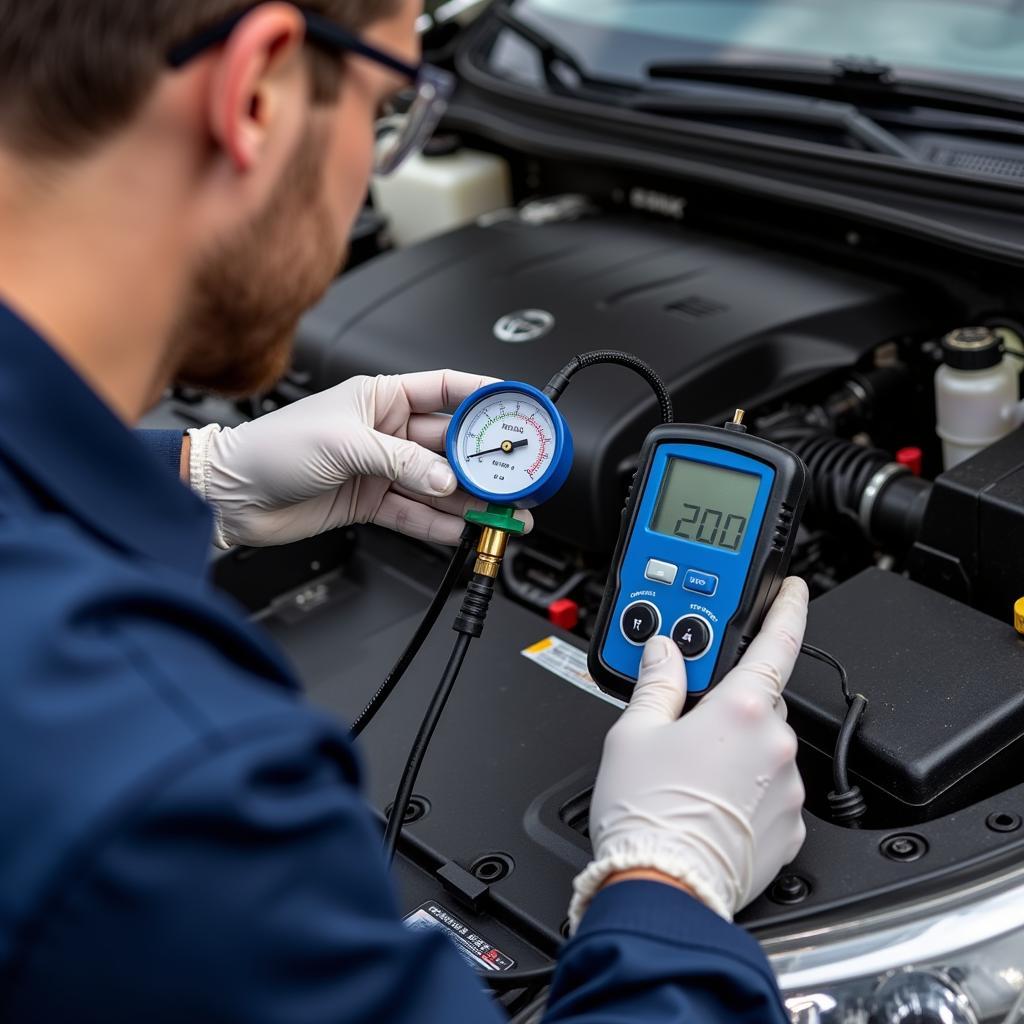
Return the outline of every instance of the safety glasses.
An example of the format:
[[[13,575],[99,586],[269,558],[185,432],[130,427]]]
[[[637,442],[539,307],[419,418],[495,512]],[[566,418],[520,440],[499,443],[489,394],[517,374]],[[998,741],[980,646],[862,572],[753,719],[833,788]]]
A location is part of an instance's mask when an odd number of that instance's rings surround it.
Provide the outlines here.
[[[307,42],[338,55],[349,53],[372,61],[401,75],[409,80],[415,92],[404,112],[388,116],[378,131],[374,172],[381,177],[392,174],[409,156],[422,150],[436,128],[454,91],[455,79],[449,72],[427,64],[412,65],[378,49],[326,17],[299,7],[305,22]],[[180,68],[207,50],[226,41],[241,21],[257,4],[213,25],[191,39],[177,45],[166,56],[171,68]]]

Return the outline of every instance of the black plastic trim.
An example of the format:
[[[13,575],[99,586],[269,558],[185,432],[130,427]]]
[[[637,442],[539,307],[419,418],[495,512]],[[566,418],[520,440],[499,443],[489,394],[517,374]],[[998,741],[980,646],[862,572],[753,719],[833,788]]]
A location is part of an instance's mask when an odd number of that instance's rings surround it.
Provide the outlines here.
[[[965,229],[948,220],[927,217],[867,199],[854,198],[841,191],[844,184],[892,191],[895,204],[902,193],[918,200],[924,197],[949,208],[951,219],[958,210],[950,201],[956,198],[971,206],[965,212],[1010,214],[1024,210],[1024,186],[1011,181],[985,179],[939,167],[905,163],[892,158],[809,143],[774,139],[761,133],[681,122],[568,97],[547,95],[490,75],[472,60],[484,33],[478,22],[456,54],[456,65],[463,83],[447,115],[447,123],[455,129],[475,132],[500,144],[531,155],[591,161],[672,176],[757,197],[770,198],[812,210],[845,215],[865,223],[1013,266],[1024,266],[1024,243]],[[764,175],[773,172],[832,178],[836,189],[828,190]],[[758,166],[758,175],[713,162],[717,158]],[[686,149],[685,158],[665,149]],[[608,141],[616,135],[623,143]],[[782,166],[771,168],[773,158]]]

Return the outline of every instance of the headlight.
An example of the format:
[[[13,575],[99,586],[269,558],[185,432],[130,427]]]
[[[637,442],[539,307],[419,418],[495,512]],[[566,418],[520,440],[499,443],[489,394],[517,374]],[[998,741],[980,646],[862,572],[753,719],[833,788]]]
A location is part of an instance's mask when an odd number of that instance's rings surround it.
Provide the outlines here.
[[[770,958],[794,1024],[1024,1024],[1024,868],[983,883],[836,926],[764,942],[764,947]]]

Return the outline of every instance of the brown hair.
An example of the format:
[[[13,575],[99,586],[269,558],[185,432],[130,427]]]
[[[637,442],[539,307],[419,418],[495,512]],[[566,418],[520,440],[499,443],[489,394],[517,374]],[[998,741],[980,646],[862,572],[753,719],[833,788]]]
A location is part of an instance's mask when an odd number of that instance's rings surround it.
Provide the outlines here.
[[[127,123],[145,100],[166,66],[166,54],[172,47],[225,18],[257,5],[250,0],[0,0],[0,140],[25,155],[68,155],[85,150]],[[396,11],[399,0],[304,0],[297,6],[328,16],[350,30],[357,30]],[[340,61],[309,47],[315,100],[330,101],[338,92]]]

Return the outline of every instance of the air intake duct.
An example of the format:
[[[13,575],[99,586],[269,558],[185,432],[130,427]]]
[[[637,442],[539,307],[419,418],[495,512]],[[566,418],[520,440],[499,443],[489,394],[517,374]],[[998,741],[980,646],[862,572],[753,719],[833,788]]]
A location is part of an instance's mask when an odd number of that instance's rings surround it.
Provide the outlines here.
[[[919,535],[932,484],[913,475],[905,467],[894,462],[888,453],[827,434],[802,433],[777,440],[803,459],[809,470],[811,491],[805,520],[824,526],[840,518],[856,523],[863,533],[887,550],[904,551],[912,545]]]

